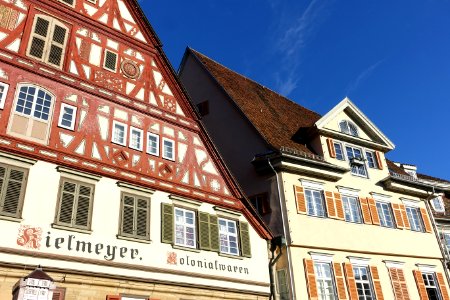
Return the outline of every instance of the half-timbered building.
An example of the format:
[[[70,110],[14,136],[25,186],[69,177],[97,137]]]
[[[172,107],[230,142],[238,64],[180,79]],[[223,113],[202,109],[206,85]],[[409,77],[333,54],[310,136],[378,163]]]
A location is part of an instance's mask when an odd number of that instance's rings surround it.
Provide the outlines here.
[[[161,48],[161,44],[135,0],[0,0],[0,230],[0,299],[10,299],[15,284],[39,265],[54,282],[53,299],[209,299],[255,299],[269,295],[269,278],[267,266],[267,240],[270,234],[241,192],[210,141],[178,82],[174,72]],[[37,288],[28,290],[28,299],[38,299]]]
[[[394,145],[353,102],[346,98],[324,115],[314,112],[231,70],[200,53],[188,48],[180,66],[179,76],[202,117],[202,121],[225,160],[258,211],[273,232],[286,240],[285,247],[281,241],[277,247],[272,247],[272,273],[278,285],[270,290],[277,299],[320,299],[381,300],[385,299],[406,300],[436,300],[449,299],[448,286],[443,257],[427,204],[430,197],[435,197],[435,192],[429,184],[398,175],[395,164],[386,159],[385,154],[394,149]]]

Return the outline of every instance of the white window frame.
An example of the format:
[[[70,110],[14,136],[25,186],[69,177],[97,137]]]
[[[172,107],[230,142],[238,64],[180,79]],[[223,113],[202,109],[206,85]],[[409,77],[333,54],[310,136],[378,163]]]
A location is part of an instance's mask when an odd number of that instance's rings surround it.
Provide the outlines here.
[[[376,203],[377,213],[380,220],[380,226],[382,226],[388,228],[396,228],[396,226],[393,213],[391,207],[390,203],[376,200]],[[386,213],[383,207],[384,206],[386,206],[388,210],[390,215],[388,216],[390,217],[392,226],[389,226]],[[381,206],[381,210],[380,208]]]
[[[374,169],[378,169],[379,168],[378,163],[375,152],[371,150],[365,150],[365,154],[367,162],[367,166],[370,168]],[[370,161],[368,153],[369,155],[370,153],[373,166],[370,166]]]
[[[196,221],[196,214],[194,210],[190,210],[178,207],[174,207],[175,229],[174,227],[175,232],[175,236],[174,243],[179,246],[191,248],[197,248],[197,244]],[[186,230],[187,228],[191,228],[192,229],[193,239],[188,239],[193,241],[193,245],[190,245],[186,242],[188,241],[187,234],[188,234]],[[177,233],[179,225],[183,229],[181,233],[183,235],[182,238],[184,242],[178,242]],[[193,221],[192,224],[187,223],[186,220],[186,212],[191,213],[192,213],[193,217],[192,216]],[[178,219],[177,211],[181,211],[183,213],[182,216],[182,220]]]
[[[77,107],[65,103],[61,103],[61,107],[59,115],[58,124],[58,126],[63,128],[68,129],[73,131],[75,127],[77,112]],[[63,124],[62,123],[64,115],[64,108],[66,108],[67,107],[73,109],[73,113],[71,121],[70,119],[71,125],[69,126],[67,126]]]
[[[338,300],[337,294],[336,285],[333,272],[332,263],[327,261],[314,260],[313,262],[316,281],[317,291],[319,300]],[[320,286],[321,286],[320,282],[324,282],[323,286],[330,285],[331,283],[332,289],[332,294],[327,293],[325,289],[321,290]],[[325,266],[329,268],[329,276],[324,275],[327,270],[325,270]]]
[[[0,88],[3,88],[3,91],[1,92],[0,99],[0,109],[3,109],[4,107],[5,102],[6,98],[9,88],[9,84],[8,84],[1,82],[0,83]]]
[[[308,216],[325,217],[326,217],[325,201],[323,191],[324,190],[314,189],[307,187],[309,188],[304,188],[305,200],[306,198],[307,214]],[[318,192],[320,196],[320,199],[321,211],[318,210],[317,203],[318,199],[316,197]],[[309,202],[308,197],[312,197],[312,207],[311,206]],[[311,192],[311,195],[307,196],[307,192]],[[311,214],[310,212],[310,208],[312,208],[312,210]]]
[[[171,139],[163,137],[162,142],[162,158],[170,160],[175,161],[175,141]],[[166,156],[166,147],[165,143],[167,142],[171,142],[172,144],[172,157]]]
[[[105,49],[104,52],[103,60],[103,64],[102,65],[104,69],[114,73],[116,73],[118,68],[119,61],[119,57],[118,53],[113,51],[109,49]],[[106,60],[107,54],[108,52],[112,53],[116,55],[116,63],[115,68],[114,70],[107,67],[106,64]]]
[[[114,120],[113,119],[113,124],[112,128],[111,139],[112,142],[119,145],[126,146],[127,142],[127,139],[128,125],[124,123]],[[116,141],[115,137],[115,133],[116,125],[120,125],[124,127],[124,134],[123,143]]]
[[[356,223],[357,224],[361,224],[362,220],[361,209],[359,204],[358,197],[353,195],[342,194],[341,196],[344,212],[344,217],[346,222]],[[349,205],[349,213],[350,217],[349,221],[347,218],[346,207],[346,200],[344,199],[353,199],[355,200],[354,204],[356,205],[356,212],[353,211]],[[357,214],[355,216],[354,212],[355,213]]]
[[[144,138],[143,134],[143,130],[132,126],[130,126],[129,141],[129,146],[132,150],[133,149],[141,151],[143,150]],[[139,133],[140,141],[140,145],[133,145],[133,132],[135,132]]]
[[[335,148],[336,159],[344,161],[346,160],[345,151],[345,149],[342,143],[340,142],[333,142],[334,150]],[[339,145],[341,153],[341,157],[338,156],[337,147],[335,146]]]
[[[159,135],[149,132],[147,132],[147,153],[152,155],[159,156],[160,140],[160,139]],[[156,138],[156,143],[155,152],[153,152],[151,151],[150,142],[150,137],[152,137]]]
[[[424,286],[428,295],[428,289],[431,288],[436,290],[437,291],[437,295],[440,300],[442,299],[442,295],[439,284],[437,280],[436,273],[434,272],[421,272],[423,281],[424,282]],[[434,285],[429,284],[430,282],[430,276],[432,280],[434,284]]]
[[[239,240],[237,223],[236,221],[224,218],[218,218],[219,230],[220,252],[226,254],[237,256],[239,255]],[[234,233],[229,231],[229,224],[234,224],[234,228],[235,232]],[[236,246],[235,247],[231,247],[231,243],[234,241],[231,241],[232,238],[234,238]],[[225,221],[225,230],[222,230],[224,226],[220,223]],[[233,248],[237,249],[236,250],[235,254],[231,250]],[[222,247],[222,241],[226,243],[226,245]],[[226,246],[226,249],[221,248]]]
[[[358,294],[358,298],[364,300],[368,300],[367,296],[370,296],[369,300],[370,299],[375,299],[375,293],[373,284],[372,279],[372,275],[368,266],[366,265],[362,265],[358,264],[354,265],[352,263],[352,267],[354,275],[355,284],[357,287],[357,291],[361,289],[358,289],[358,283],[362,284],[360,285],[368,284],[370,289],[370,295],[366,295],[364,291],[364,295],[359,295],[359,291]],[[356,273],[355,269],[359,269],[359,270],[363,269],[366,271],[368,280],[361,279],[357,279],[356,277]],[[365,291],[365,288],[361,290]]]
[[[423,221],[421,215],[420,208],[416,206],[405,206],[405,208],[411,231],[424,232],[424,228]],[[415,219],[413,215],[412,211],[414,211],[417,218]]]
[[[358,147],[348,144],[346,144],[345,147],[345,153],[348,160],[350,164],[351,168],[351,174],[356,176],[364,178],[368,178],[368,172],[366,164],[366,160],[364,154],[364,149],[360,147]],[[361,155],[360,159],[363,160],[363,164],[361,165],[364,169],[364,173],[366,174],[360,174],[360,172],[356,172],[356,174],[353,170],[353,166],[351,162],[351,158],[348,155],[347,148],[351,148],[353,155],[356,149],[360,151]],[[353,156],[352,158],[355,157],[357,156]]]

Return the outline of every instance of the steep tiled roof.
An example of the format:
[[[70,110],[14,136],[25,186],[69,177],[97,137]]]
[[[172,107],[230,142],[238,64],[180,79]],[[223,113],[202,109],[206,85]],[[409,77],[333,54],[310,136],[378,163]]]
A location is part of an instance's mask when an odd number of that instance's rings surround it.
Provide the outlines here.
[[[396,165],[393,161],[386,159],[387,165],[389,170],[392,172],[402,175],[409,176],[409,174],[404,171],[401,167]]]
[[[426,180],[439,182],[446,183],[450,183],[450,181],[443,179],[442,179],[435,177],[423,174],[417,173],[417,177],[420,179]]]
[[[275,149],[280,149],[282,146],[309,153],[313,153],[304,144],[298,142],[298,138],[310,128],[322,117],[318,114],[305,108],[265,87],[229,69],[198,52],[191,49],[190,50],[205,67],[217,82],[230,97],[245,115],[264,139]]]

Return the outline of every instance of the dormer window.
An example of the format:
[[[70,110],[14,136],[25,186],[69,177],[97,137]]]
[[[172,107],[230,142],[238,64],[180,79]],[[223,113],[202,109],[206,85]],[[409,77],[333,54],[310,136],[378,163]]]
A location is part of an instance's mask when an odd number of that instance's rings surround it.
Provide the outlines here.
[[[344,120],[339,123],[339,127],[341,132],[347,134],[357,137],[358,135],[358,130],[355,124],[351,123],[350,121]]]
[[[431,198],[431,203],[433,207],[436,212],[445,212],[445,209],[443,201],[441,196],[439,196],[432,199]]]

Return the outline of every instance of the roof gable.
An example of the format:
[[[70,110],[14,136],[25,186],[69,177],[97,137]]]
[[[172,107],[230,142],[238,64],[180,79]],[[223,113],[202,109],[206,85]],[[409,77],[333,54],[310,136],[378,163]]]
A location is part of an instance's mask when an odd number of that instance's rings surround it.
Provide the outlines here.
[[[302,152],[313,153],[304,143],[299,141],[321,116],[317,113],[303,107],[296,103],[244,76],[233,71],[200,53],[192,49],[188,49],[185,55],[192,55],[202,64],[204,68],[212,77],[223,90],[265,141],[274,149],[279,149],[282,147],[288,147]]]
[[[349,126],[355,126],[358,132],[357,136],[351,138],[373,143],[387,150],[391,150],[395,148],[395,145],[373,124],[365,114],[363,114],[349,98],[345,98],[331,110],[315,123],[318,130],[326,135],[340,136],[344,138],[349,137],[352,135],[343,133],[340,128],[340,124],[343,120],[353,124]]]

